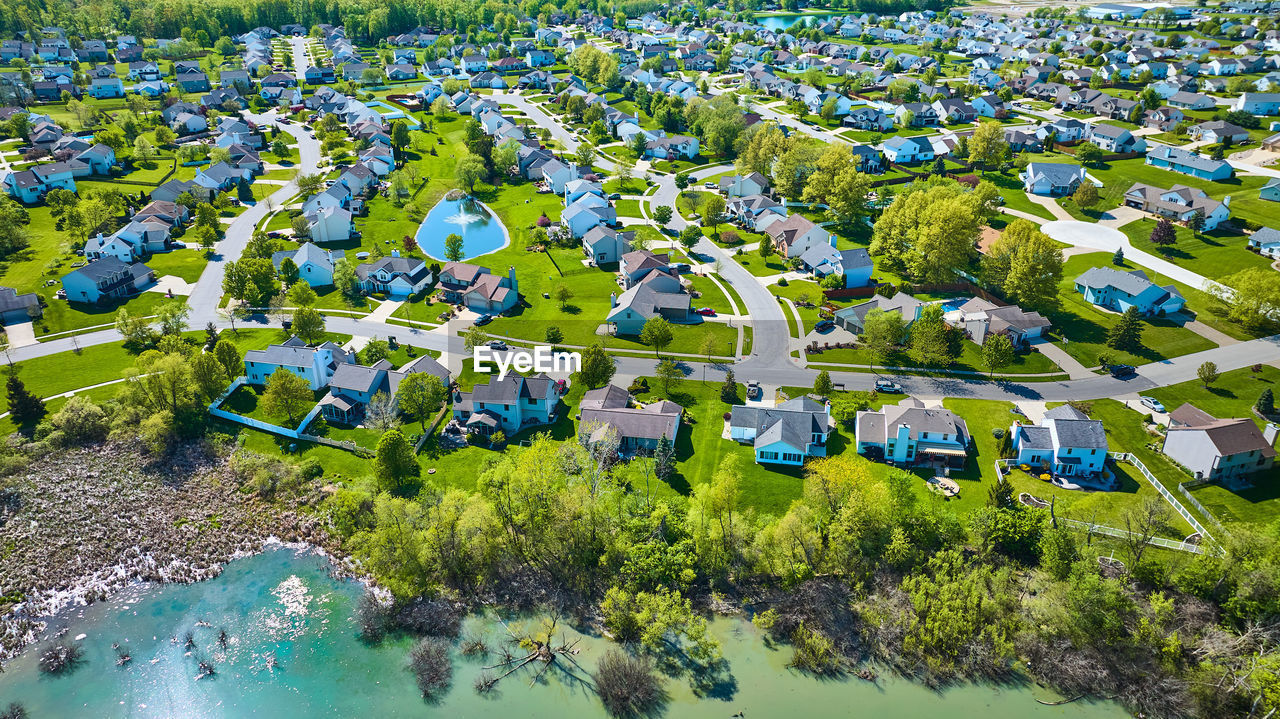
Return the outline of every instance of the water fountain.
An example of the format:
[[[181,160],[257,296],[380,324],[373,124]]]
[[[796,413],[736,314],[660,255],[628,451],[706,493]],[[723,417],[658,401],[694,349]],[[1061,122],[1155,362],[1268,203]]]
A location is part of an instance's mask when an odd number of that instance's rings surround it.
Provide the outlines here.
[[[509,243],[508,233],[504,225],[483,203],[459,193],[450,193],[429,211],[416,233],[416,240],[424,252],[435,259],[441,260],[445,259],[445,239],[451,234],[460,234],[463,238],[464,259],[468,260],[501,249]]]

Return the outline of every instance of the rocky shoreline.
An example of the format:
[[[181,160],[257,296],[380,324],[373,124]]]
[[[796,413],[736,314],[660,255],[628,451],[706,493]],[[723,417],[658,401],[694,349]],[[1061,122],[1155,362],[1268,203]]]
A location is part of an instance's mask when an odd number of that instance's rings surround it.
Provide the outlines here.
[[[334,559],[337,547],[319,521],[241,492],[223,457],[194,442],[159,460],[119,443],[61,451],[33,460],[29,469],[11,482],[0,516],[0,593],[5,604],[0,619],[0,663],[6,662],[42,636],[49,618],[75,606],[102,600],[125,586],[139,582],[195,582],[218,576],[224,563],[278,543],[314,546]],[[335,560],[335,570],[350,572],[350,564]]]

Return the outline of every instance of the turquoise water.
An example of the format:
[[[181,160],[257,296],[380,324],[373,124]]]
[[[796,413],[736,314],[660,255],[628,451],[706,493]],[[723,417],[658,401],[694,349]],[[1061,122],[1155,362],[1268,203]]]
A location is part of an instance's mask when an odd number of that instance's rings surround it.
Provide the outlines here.
[[[755,19],[756,24],[773,31],[786,30],[798,21],[811,19],[817,23],[841,16],[832,13],[814,13],[810,14],[779,15],[759,17]]]
[[[481,203],[469,198],[452,200],[447,198],[442,200],[430,210],[417,231],[415,239],[425,253],[439,260],[445,260],[445,239],[450,234],[460,234],[464,241],[463,249],[465,261],[504,248],[508,242],[507,232],[502,222]]]
[[[220,578],[193,585],[140,586],[77,612],[70,620],[67,639],[84,634],[85,659],[71,675],[54,678],[39,675],[33,651],[18,657],[0,677],[0,707],[21,700],[34,719],[54,717],[401,717],[593,719],[607,716],[595,696],[572,676],[552,671],[532,687],[533,673],[513,674],[488,695],[478,695],[472,687],[486,660],[456,657],[452,689],[438,704],[423,701],[403,665],[409,641],[387,642],[373,648],[360,641],[349,616],[363,589],[357,582],[332,579],[328,562],[319,556],[280,549],[229,563]],[[749,623],[721,618],[711,625],[728,658],[731,677],[717,698],[696,698],[682,678],[667,680],[670,702],[662,716],[677,719],[727,717],[742,710],[746,717],[921,719],[1121,719],[1127,715],[1114,705],[1078,703],[1052,708],[1035,703],[1031,689],[965,686],[938,693],[904,681],[816,681],[785,668],[789,651],[767,649]],[[498,647],[505,634],[495,620],[469,618],[463,633],[484,636],[490,647]],[[608,643],[598,637],[582,636],[576,662],[590,672]],[[115,667],[114,641],[129,649],[133,660],[125,667]],[[202,657],[213,661],[217,675],[195,680]],[[187,631],[194,631],[195,646],[189,655],[183,644]],[[229,638],[226,650],[218,645],[218,631],[225,628]],[[268,669],[267,656],[275,656],[278,666]],[[565,628],[569,640],[581,635]]]

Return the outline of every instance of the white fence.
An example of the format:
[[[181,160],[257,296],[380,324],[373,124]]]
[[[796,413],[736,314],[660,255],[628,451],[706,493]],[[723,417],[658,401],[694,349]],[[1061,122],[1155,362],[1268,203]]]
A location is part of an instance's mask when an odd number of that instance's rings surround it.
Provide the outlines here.
[[[1145,466],[1141,461],[1129,453],[1113,452],[1110,456],[1117,461],[1127,461],[1137,467],[1143,476],[1162,496],[1174,509],[1177,513],[1185,519],[1200,536],[1202,542],[1213,542],[1213,537],[1209,532],[1190,511],[1185,508],[1174,496]]]

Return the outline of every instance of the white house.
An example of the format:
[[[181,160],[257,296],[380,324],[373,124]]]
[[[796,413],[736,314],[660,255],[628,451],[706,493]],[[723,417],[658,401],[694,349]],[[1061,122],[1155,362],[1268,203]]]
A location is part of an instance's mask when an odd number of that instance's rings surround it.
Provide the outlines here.
[[[1058,476],[1081,478],[1091,478],[1100,475],[1104,470],[1108,447],[1105,431],[1101,421],[1092,419],[1070,405],[1062,405],[1046,412],[1038,425],[1014,424],[1009,430],[1016,463],[1030,465],[1034,471],[1047,470]]]
[[[309,346],[295,335],[282,344],[272,345],[263,350],[250,350],[244,354],[245,379],[249,384],[264,385],[274,372],[281,369],[291,372],[306,381],[313,391],[327,387],[338,366],[342,364],[355,364],[354,354],[347,352],[335,343],[327,342],[315,347]]]

